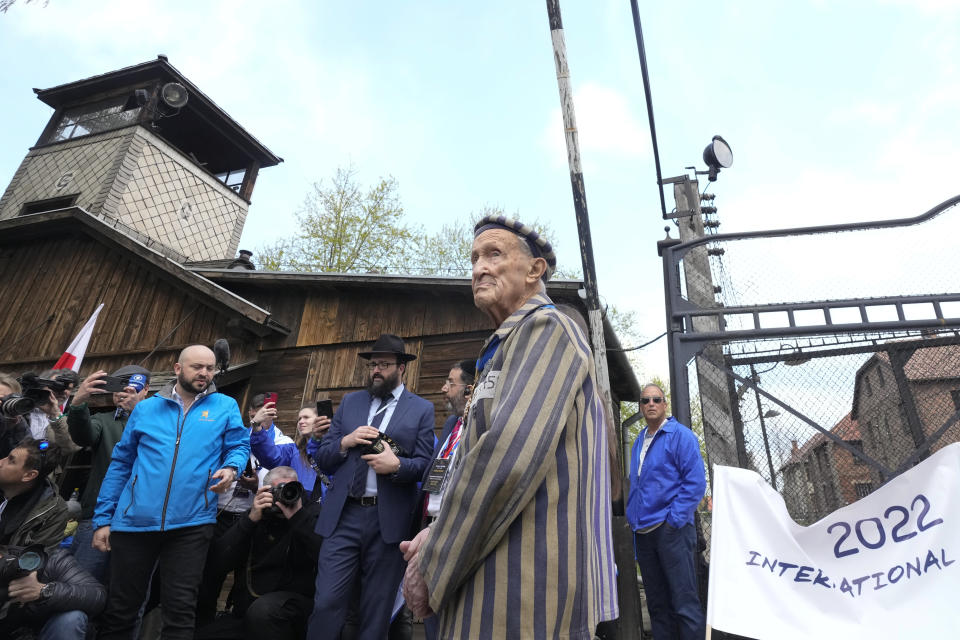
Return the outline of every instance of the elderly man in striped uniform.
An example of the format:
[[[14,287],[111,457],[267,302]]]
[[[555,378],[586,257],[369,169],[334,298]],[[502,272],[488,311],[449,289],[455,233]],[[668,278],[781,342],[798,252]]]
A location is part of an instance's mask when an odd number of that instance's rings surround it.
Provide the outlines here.
[[[557,265],[550,244],[529,227],[504,216],[487,216],[475,226],[472,283],[475,303],[498,327],[486,342],[477,364],[477,377],[460,444],[436,521],[411,541],[400,544],[409,563],[404,584],[408,605],[420,617],[438,614],[440,638],[593,638],[597,623],[618,617],[610,510],[610,469],[602,408],[588,340],[573,321],[555,308],[543,285]]]

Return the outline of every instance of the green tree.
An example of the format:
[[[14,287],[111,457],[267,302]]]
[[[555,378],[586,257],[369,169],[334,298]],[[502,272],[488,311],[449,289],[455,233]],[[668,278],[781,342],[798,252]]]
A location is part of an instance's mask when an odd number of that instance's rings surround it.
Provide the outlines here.
[[[396,180],[392,177],[382,178],[372,186],[364,187],[357,181],[355,168],[339,168],[329,183],[316,182],[296,215],[301,229],[296,236],[258,249],[258,261],[262,269],[316,272],[399,272],[414,254],[416,243],[422,236],[422,231],[405,223]]]
[[[258,247],[256,253],[259,268],[270,271],[289,270],[305,272],[432,274],[466,277],[470,276],[473,228],[476,221],[489,214],[506,215],[500,207],[489,207],[444,224],[437,231],[429,232],[407,223],[394,177],[383,178],[368,188],[358,182],[356,168],[339,168],[331,181],[314,183],[297,214],[299,231],[295,236]],[[535,220],[527,222],[550,239],[554,235],[550,225]],[[559,268],[558,277],[574,277],[575,272]]]
[[[418,250],[414,256],[411,266],[421,273],[448,275],[468,277],[472,271],[471,260],[474,226],[477,221],[488,215],[502,215],[519,218],[519,214],[506,214],[501,207],[486,206],[480,210],[442,226],[439,231],[432,233],[424,233],[417,243]],[[552,239],[555,235],[551,226],[547,223],[535,219],[531,221],[523,220],[546,237]],[[570,271],[558,266],[555,277],[575,277],[569,275]]]

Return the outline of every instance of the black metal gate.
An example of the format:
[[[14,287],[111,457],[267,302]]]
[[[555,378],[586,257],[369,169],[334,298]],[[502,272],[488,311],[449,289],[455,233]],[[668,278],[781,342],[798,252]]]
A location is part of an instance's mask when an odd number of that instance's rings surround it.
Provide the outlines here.
[[[674,416],[686,424],[701,418],[709,467],[718,464],[754,469],[782,494],[792,516],[806,525],[865,495],[945,445],[960,439],[960,292],[960,265],[955,248],[960,219],[951,209],[960,202],[959,195],[912,219],[708,236],[681,244],[670,240],[659,243],[663,259]]]

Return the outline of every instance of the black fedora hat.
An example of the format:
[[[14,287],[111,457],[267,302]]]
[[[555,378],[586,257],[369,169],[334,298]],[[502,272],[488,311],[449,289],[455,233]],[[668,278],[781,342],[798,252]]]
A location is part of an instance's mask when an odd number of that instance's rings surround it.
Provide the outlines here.
[[[403,363],[415,360],[417,356],[409,353],[405,353],[405,345],[403,340],[397,336],[392,334],[382,334],[376,341],[370,351],[362,352],[357,353],[359,357],[369,360],[374,353],[387,353],[396,354],[399,362]]]

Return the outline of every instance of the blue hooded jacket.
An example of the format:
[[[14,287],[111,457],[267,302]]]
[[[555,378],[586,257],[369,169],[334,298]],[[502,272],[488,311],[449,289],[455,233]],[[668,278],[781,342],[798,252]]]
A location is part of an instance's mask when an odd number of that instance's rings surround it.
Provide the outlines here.
[[[676,529],[694,522],[694,513],[705,492],[706,476],[698,438],[691,430],[670,416],[656,432],[644,459],[643,466],[638,479],[637,466],[646,430],[642,431],[636,439],[632,448],[629,475],[630,485],[626,513],[629,524],[634,531],[646,528],[665,521]]]
[[[249,434],[243,424],[238,405],[234,399],[216,392],[213,385],[197,397],[185,415],[172,394],[172,383],[152,397],[138,403],[128,420],[121,439],[115,447],[110,465],[102,483],[93,519],[94,527],[110,526],[113,531],[160,531],[211,523],[216,521],[217,497],[210,489],[212,474],[221,468],[231,467],[238,471],[244,468],[250,455]]]

